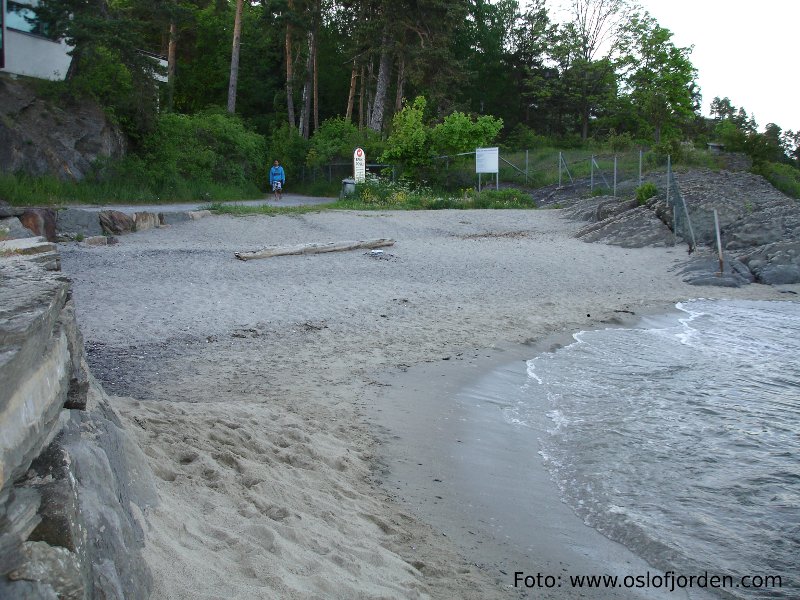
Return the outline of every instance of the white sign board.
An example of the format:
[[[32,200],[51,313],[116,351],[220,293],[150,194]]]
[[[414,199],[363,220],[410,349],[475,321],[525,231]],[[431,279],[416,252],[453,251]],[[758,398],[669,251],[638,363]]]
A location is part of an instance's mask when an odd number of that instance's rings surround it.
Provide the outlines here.
[[[354,170],[354,179],[356,183],[364,182],[366,178],[366,157],[363,149],[359,147],[354,152],[353,158]]]
[[[499,148],[495,147],[493,148],[476,148],[476,173],[499,173]]]

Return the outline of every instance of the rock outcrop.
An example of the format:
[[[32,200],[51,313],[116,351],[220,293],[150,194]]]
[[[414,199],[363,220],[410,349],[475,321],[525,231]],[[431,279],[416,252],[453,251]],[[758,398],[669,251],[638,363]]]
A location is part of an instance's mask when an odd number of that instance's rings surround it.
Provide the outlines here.
[[[577,233],[577,237],[588,242],[602,242],[626,247],[669,246],[680,240],[690,243],[693,235],[697,251],[682,273],[688,282],[700,285],[732,286],[755,282],[774,285],[800,283],[800,203],[784,195],[759,176],[744,172],[696,170],[677,174],[668,200],[665,189],[642,205],[632,200],[621,200],[609,197],[584,198],[572,201],[564,213],[570,218],[591,222]],[[717,256],[714,210],[718,217],[724,257],[723,271],[719,273],[719,260]]]
[[[59,598],[87,600],[96,598],[145,600],[150,594],[152,579],[141,552],[144,545],[143,513],[158,502],[157,493],[144,455],[122,426],[102,389],[90,376],[71,298],[71,282],[50,264],[50,271],[36,257],[57,252],[41,237],[0,242],[0,476],[0,597],[39,600]]]
[[[75,103],[65,110],[39,97],[27,82],[0,76],[0,172],[11,173],[19,172],[34,176],[51,175],[67,180],[81,180],[89,171],[93,162],[99,158],[109,157],[118,158],[125,154],[128,142],[118,128],[110,123],[99,106],[89,101]]]

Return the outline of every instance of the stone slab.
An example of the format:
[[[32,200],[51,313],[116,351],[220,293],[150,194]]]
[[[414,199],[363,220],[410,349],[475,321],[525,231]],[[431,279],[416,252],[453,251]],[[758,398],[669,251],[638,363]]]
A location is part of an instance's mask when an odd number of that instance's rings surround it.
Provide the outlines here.
[[[56,246],[42,237],[30,237],[26,238],[12,239],[0,241],[0,256],[29,255],[56,251]]]

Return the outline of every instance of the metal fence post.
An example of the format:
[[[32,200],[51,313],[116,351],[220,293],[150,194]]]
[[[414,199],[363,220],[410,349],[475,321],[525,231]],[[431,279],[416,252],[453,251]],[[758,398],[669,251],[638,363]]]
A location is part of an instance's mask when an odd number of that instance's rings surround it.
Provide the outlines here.
[[[668,155],[667,166],[667,183],[666,198],[668,205],[670,201],[671,184],[672,180],[671,159],[671,155]]]
[[[678,226],[677,223],[677,210],[676,206],[673,206],[673,246],[677,245]]]
[[[525,154],[525,184],[527,187],[528,183],[529,161],[529,151],[530,150],[526,149]]]
[[[714,216],[716,234],[716,238],[718,253],[720,269],[720,277],[724,272],[724,266],[723,253],[721,243],[721,236],[720,232],[718,212],[716,208],[713,210]]]
[[[615,199],[617,196],[617,155],[615,155],[614,158],[614,168],[613,189],[613,195]]]
[[[643,152],[641,148],[640,147],[639,154],[639,161],[638,180],[638,184],[640,188],[642,185],[642,176],[643,156]]]
[[[590,161],[590,193],[593,193],[594,181],[594,157],[592,154]]]
[[[559,183],[559,188],[562,187],[562,153],[563,152],[559,151],[558,165]]]

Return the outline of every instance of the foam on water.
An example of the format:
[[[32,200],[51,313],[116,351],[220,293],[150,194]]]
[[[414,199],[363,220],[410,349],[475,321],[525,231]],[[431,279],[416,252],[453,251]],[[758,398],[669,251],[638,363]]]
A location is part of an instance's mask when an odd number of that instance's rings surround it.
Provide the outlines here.
[[[795,575],[800,571],[800,342],[800,304],[776,302],[726,302],[701,300],[678,304],[681,316],[644,322],[641,328],[580,332],[571,345],[529,360],[524,400],[514,406],[510,422],[530,423],[545,413],[551,423],[542,429],[540,454],[565,499],[587,523],[640,554],[655,566],[695,573],[782,575],[785,586],[779,590],[764,590],[741,597],[797,597],[800,593]]]

